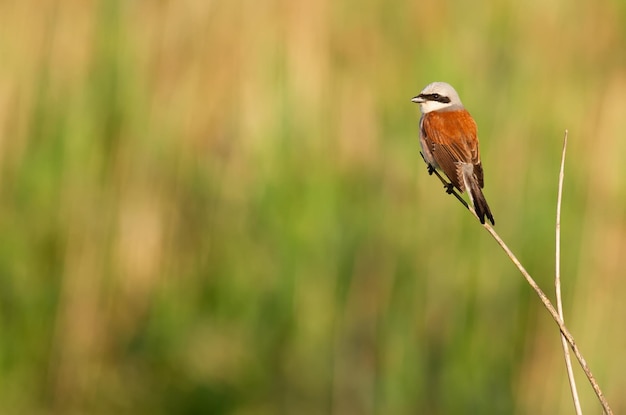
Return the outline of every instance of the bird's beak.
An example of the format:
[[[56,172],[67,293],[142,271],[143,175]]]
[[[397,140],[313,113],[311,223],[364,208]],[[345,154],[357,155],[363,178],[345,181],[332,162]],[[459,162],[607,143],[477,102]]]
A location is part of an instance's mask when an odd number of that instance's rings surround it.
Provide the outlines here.
[[[420,95],[414,97],[410,100],[414,103],[424,103],[426,100]]]

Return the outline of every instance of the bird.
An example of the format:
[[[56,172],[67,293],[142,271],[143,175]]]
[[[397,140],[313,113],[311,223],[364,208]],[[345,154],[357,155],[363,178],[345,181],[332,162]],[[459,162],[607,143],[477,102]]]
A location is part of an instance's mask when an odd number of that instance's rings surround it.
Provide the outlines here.
[[[487,217],[493,226],[495,221],[482,190],[484,186],[483,170],[480,158],[476,123],[470,114],[463,105],[457,92],[450,84],[443,82],[434,82],[427,85],[417,96],[413,97],[411,101],[418,104],[422,113],[419,124],[419,136],[422,156],[427,164],[429,175],[437,169],[443,171],[450,181],[448,189],[449,194],[455,187],[462,193],[467,191],[476,214],[482,225]]]

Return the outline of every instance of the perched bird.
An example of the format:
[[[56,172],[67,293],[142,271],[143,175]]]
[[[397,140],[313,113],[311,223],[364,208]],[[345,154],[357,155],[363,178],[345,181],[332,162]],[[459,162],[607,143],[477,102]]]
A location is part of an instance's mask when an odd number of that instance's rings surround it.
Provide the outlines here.
[[[422,115],[420,121],[420,142],[423,157],[428,166],[430,175],[437,169],[442,170],[450,180],[452,186],[462,192],[467,191],[475,211],[481,223],[485,224],[485,215],[494,226],[495,221],[481,189],[484,187],[483,171],[479,153],[476,123],[469,113],[464,107],[455,89],[450,85],[444,82],[433,82],[425,87],[412,101],[419,104]]]

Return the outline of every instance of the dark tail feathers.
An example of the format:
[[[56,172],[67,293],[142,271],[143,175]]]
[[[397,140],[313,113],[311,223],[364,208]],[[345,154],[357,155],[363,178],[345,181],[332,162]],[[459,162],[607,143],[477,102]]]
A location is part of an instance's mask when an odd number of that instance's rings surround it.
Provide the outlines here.
[[[476,214],[480,220],[481,224],[485,224],[485,216],[489,219],[491,223],[495,226],[495,221],[486,200],[477,180],[469,180],[470,184],[470,188],[469,190],[474,209]]]

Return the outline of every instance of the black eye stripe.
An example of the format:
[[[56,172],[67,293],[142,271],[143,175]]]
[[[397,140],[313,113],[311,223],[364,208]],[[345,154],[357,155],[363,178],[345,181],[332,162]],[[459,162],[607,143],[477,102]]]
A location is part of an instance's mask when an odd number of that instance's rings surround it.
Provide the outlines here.
[[[450,98],[446,97],[447,96],[442,96],[436,93],[432,93],[434,94],[421,94],[419,95],[420,97],[430,101],[435,101],[443,103],[449,103],[451,102]]]

